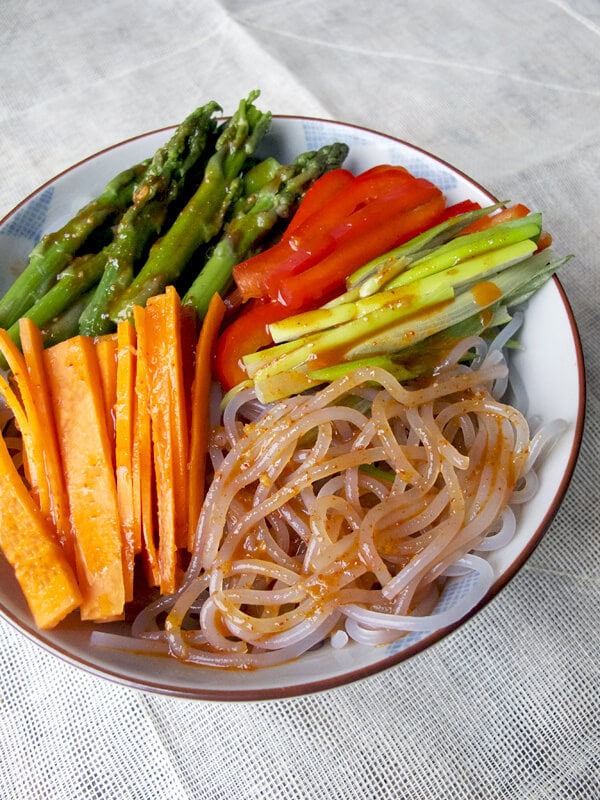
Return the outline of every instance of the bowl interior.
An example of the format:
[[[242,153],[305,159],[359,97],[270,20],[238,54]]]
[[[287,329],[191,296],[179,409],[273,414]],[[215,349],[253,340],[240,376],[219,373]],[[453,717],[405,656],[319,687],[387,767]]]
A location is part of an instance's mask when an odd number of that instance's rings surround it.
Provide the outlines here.
[[[91,625],[80,623],[75,614],[53,631],[41,632],[36,629],[9,565],[0,555],[0,612],[34,641],[72,663],[107,678],[144,689],[179,696],[221,700],[264,699],[313,692],[358,679],[399,662],[427,648],[449,632],[449,628],[426,634],[410,634],[390,646],[372,648],[353,644],[337,650],[326,644],[290,664],[247,672],[221,671],[184,665],[170,658],[92,647],[90,643]],[[516,536],[509,545],[487,556],[496,575],[492,589],[468,617],[495,595],[521,567],[543,535],[559,507],[573,472],[582,434],[585,386],[581,345],[571,310],[560,283],[554,278],[530,301],[521,335],[522,349],[516,353],[513,366],[520,374],[527,388],[528,416],[546,421],[561,418],[569,424],[565,433],[544,460],[540,473],[540,486],[536,496],[521,509]],[[166,130],[134,138],[91,157],[50,181],[25,200],[0,223],[0,292],[4,292],[23,266],[33,246],[44,232],[56,230],[79,208],[100,192],[111,175],[151,155],[170,133]],[[346,166],[356,173],[379,163],[401,164],[417,175],[433,181],[445,192],[449,204],[469,197],[485,206],[496,199],[464,174],[429,153],[385,135],[349,125],[313,119],[276,117],[260,151],[288,162],[301,152],[338,140],[351,146]],[[444,602],[450,603],[468,588],[465,578],[454,578]],[[122,626],[113,623],[109,628],[117,633]]]

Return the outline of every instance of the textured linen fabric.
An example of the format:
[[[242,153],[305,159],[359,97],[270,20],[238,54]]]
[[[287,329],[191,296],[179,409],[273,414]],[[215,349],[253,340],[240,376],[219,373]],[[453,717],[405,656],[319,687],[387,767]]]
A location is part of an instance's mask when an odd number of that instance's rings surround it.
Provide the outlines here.
[[[0,14],[0,218],[47,179],[81,159],[129,136],[179,122],[194,106],[215,97],[229,112],[252,87],[262,89],[261,103],[275,112],[338,119],[390,133],[436,153],[498,195],[541,208],[560,251],[577,255],[561,277],[582,333],[588,380],[587,424],[579,462],[565,501],[541,544],[513,581],[481,613],[430,650],[390,670],[353,685],[301,698],[233,705],[182,700],[142,693],[81,672],[32,644],[5,622],[0,622],[0,796],[5,800],[121,799],[152,800],[332,798],[432,800],[600,799],[600,533],[597,453],[600,443],[599,239],[600,235],[600,6],[597,0],[414,1],[356,0],[198,0],[83,3],[72,0],[2,0]]]

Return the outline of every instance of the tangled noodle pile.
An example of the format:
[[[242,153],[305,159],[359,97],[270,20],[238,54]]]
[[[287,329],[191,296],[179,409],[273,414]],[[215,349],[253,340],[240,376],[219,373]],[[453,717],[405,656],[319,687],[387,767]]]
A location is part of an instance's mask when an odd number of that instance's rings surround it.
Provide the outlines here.
[[[257,403],[251,389],[240,393],[227,405],[210,443],[214,475],[203,508],[191,561],[179,592],[149,605],[136,619],[132,632],[138,646],[167,651],[183,661],[219,667],[253,668],[290,660],[328,638],[338,647],[350,638],[364,644],[390,643],[410,631],[432,631],[457,621],[486,594],[494,579],[492,569],[481,553],[506,545],[516,530],[513,506],[528,499],[536,487],[534,464],[549,434],[541,430],[533,439],[523,413],[496,398],[498,386],[505,387],[507,367],[498,349],[488,350],[480,340],[464,340],[428,382],[408,389],[380,368],[362,367],[318,391],[264,407]],[[435,610],[448,577],[469,573],[476,577],[465,595],[448,610]],[[480,355],[467,368],[460,359],[478,346]]]

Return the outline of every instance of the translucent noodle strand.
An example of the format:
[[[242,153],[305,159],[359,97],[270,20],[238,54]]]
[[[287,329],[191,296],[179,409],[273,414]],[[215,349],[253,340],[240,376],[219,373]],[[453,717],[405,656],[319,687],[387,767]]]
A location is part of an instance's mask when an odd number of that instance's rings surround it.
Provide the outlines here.
[[[241,392],[227,405],[211,436],[210,455],[214,472],[201,513],[193,552],[179,591],[145,609],[135,622],[134,633],[186,662],[221,668],[253,668],[287,661],[331,638],[336,649],[351,640],[364,645],[387,645],[410,632],[429,633],[456,623],[482,601],[494,582],[494,573],[484,554],[511,542],[516,528],[515,508],[535,490],[535,472],[541,453],[561,430],[559,424],[539,433],[533,441],[524,415],[494,397],[494,387],[508,375],[500,340],[492,347],[477,337],[458,344],[430,380],[404,386],[382,368],[361,367],[317,391],[261,408],[251,390]],[[467,351],[476,352],[469,366],[459,363]]]

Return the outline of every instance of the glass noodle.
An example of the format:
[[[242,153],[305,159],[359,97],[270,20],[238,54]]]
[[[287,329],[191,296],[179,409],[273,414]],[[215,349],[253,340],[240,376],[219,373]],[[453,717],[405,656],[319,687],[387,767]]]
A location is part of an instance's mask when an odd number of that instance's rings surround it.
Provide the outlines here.
[[[147,606],[132,627],[133,640],[101,632],[92,634],[98,645],[136,649],[170,653],[185,662],[225,668],[254,668],[288,661],[329,638],[335,648],[351,639],[365,645],[386,644],[412,632],[430,632],[457,622],[486,595],[495,578],[484,553],[509,544],[516,531],[515,509],[536,489],[535,468],[544,447],[562,432],[560,421],[533,435],[522,411],[500,399],[509,378],[503,348],[521,319],[517,316],[494,343],[473,337],[458,343],[429,380],[406,387],[381,368],[362,367],[318,391],[261,407],[250,388],[232,398],[214,429],[210,446],[214,474],[204,503],[191,560],[178,593]],[[449,608],[438,604],[448,579],[471,574],[468,590]],[[466,366],[465,353],[475,354]]]

